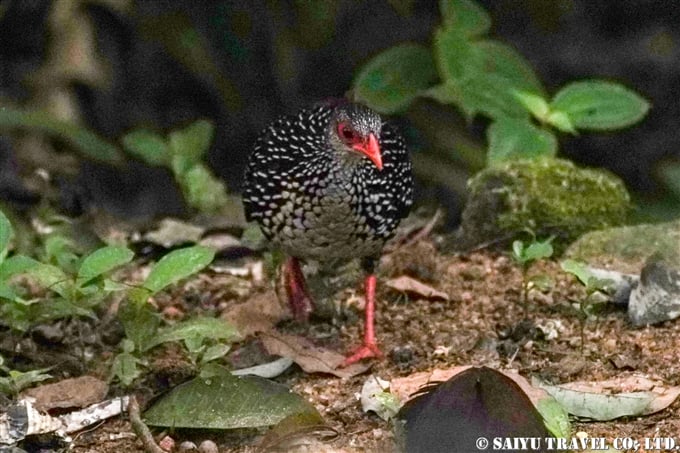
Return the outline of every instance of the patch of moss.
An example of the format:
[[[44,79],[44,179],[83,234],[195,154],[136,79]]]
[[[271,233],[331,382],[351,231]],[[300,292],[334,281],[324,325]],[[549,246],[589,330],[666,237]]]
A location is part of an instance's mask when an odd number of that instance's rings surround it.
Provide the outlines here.
[[[567,160],[547,158],[531,160],[519,160],[488,168],[479,173],[469,181],[470,195],[464,212],[458,240],[460,247],[467,248],[491,242],[507,242],[528,229],[535,232],[537,236],[555,235],[558,247],[573,240],[585,232],[623,224],[631,208],[630,196],[621,180],[605,170],[580,168]]]

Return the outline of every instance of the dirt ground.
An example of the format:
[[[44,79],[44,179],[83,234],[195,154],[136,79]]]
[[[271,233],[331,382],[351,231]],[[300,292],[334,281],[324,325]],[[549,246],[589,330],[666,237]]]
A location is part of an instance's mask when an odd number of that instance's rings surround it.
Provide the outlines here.
[[[369,373],[388,380],[418,372],[461,365],[484,365],[499,369],[515,369],[526,378],[535,375],[551,383],[585,380],[593,381],[636,374],[661,380],[669,385],[680,385],[680,322],[672,322],[636,330],[628,324],[624,310],[611,308],[585,323],[583,348],[581,352],[581,323],[572,302],[584,297],[583,288],[554,261],[540,262],[530,269],[530,274],[546,274],[554,280],[553,288],[545,292],[530,291],[528,301],[529,323],[520,324],[524,317],[524,308],[520,302],[521,273],[509,257],[497,253],[481,252],[464,255],[443,255],[426,239],[384,257],[378,281],[403,275],[409,275],[449,295],[450,301],[411,298],[379,285],[378,298],[377,333],[385,358],[373,361],[368,373],[343,380],[329,375],[307,374],[295,365],[276,379],[312,402],[330,427],[339,432],[335,438],[304,447],[298,451],[394,451],[394,436],[390,424],[371,413],[363,413],[356,396]],[[182,316],[201,311],[218,313],[263,291],[262,287],[251,287],[246,280],[237,291],[225,288],[225,280],[207,272],[158,300],[159,308],[168,316]],[[573,422],[574,433],[582,430],[592,437],[641,439],[661,436],[680,437],[680,402],[676,401],[669,408],[650,416],[620,419],[605,423]],[[89,431],[76,436],[71,450],[78,453],[143,452],[126,419],[112,419]],[[342,352],[354,347],[361,334],[361,310],[350,306],[353,316],[341,321],[314,320],[308,328],[279,326],[280,330],[302,335]],[[220,446],[220,451],[255,452],[263,432],[222,433],[213,431],[197,432],[181,430],[170,434],[176,442],[212,439]],[[187,378],[192,372],[173,348],[166,348],[151,363],[157,386],[160,379],[167,386]],[[558,337],[547,341],[535,326],[552,326]],[[105,359],[94,367],[94,372],[105,375],[106,363]]]

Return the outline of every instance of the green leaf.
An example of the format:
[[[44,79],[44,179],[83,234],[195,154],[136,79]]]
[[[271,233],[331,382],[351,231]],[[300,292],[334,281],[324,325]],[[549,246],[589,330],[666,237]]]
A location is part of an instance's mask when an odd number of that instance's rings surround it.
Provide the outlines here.
[[[443,23],[459,30],[468,37],[479,36],[489,32],[491,25],[491,19],[487,12],[477,3],[471,0],[440,0],[439,5]]]
[[[524,262],[525,253],[524,252],[524,245],[523,241],[519,240],[515,240],[512,244],[513,258],[517,261],[521,263]]]
[[[74,271],[79,258],[74,252],[75,246],[72,240],[58,234],[54,234],[46,238],[44,246],[47,260],[57,265],[62,269],[68,272]]]
[[[221,344],[216,344],[211,346],[207,348],[205,352],[201,358],[201,363],[207,363],[214,360],[219,359],[223,357],[230,351],[231,347],[230,345],[219,343]]]
[[[119,310],[118,316],[124,328],[127,339],[131,340],[139,352],[147,349],[147,345],[153,341],[158,330],[161,320],[159,315],[152,308],[150,304],[145,301],[141,302],[134,300],[129,300],[122,304]]]
[[[254,428],[274,425],[286,417],[295,414],[318,414],[315,408],[302,397],[289,391],[287,387],[269,380],[251,376],[238,378],[225,370],[208,378],[199,377],[176,387],[163,397],[144,414],[145,421],[148,425],[181,428],[221,429]]]
[[[577,277],[580,282],[584,285],[587,285],[590,279],[594,277],[592,273],[588,268],[587,264],[582,262],[577,261],[572,259],[566,259],[562,261],[561,260],[560,265],[563,271],[567,272]]]
[[[140,360],[132,354],[128,352],[124,352],[119,354],[114,358],[111,370],[112,375],[119,380],[124,387],[130,386],[134,380],[140,376],[141,372],[139,368]]]
[[[551,396],[547,396],[538,400],[534,405],[543,418],[545,427],[557,438],[568,438],[571,434],[571,427],[567,411]]]
[[[40,264],[39,262],[25,255],[15,255],[5,260],[0,267],[0,281],[5,281],[12,277],[12,276],[29,272],[33,268]]]
[[[130,262],[134,256],[134,252],[125,247],[119,246],[105,246],[93,252],[84,258],[80,266],[78,273],[78,282],[81,286],[93,279],[103,274],[112,270],[117,267]]]
[[[657,166],[657,170],[661,179],[665,186],[673,195],[676,199],[680,200],[680,162],[674,162],[664,162]]]
[[[542,122],[546,122],[549,112],[549,105],[543,96],[521,90],[514,90],[513,94],[528,111],[537,119]]]
[[[423,46],[414,44],[403,44],[389,49],[379,54],[362,67],[357,75],[353,85],[356,98],[372,108],[382,113],[390,114],[405,110],[417,95],[435,83],[437,76],[433,59],[430,50]]]
[[[12,393],[17,393],[37,383],[53,377],[45,372],[50,370],[48,368],[44,368],[42,369],[38,369],[25,372],[14,370],[9,370],[9,376],[11,383]]]
[[[1,281],[0,282],[0,299],[4,299],[6,300],[13,301],[18,297],[16,293],[7,285]]]
[[[560,111],[553,111],[549,112],[545,120],[549,124],[555,127],[560,131],[577,135],[577,131],[569,116],[565,113]]]
[[[544,157],[554,157],[557,153],[557,139],[551,132],[537,127],[525,120],[509,118],[499,118],[487,130],[487,137],[489,144],[487,156],[487,164],[491,165],[511,160]]]
[[[551,257],[553,253],[553,247],[551,243],[553,239],[552,237],[542,242],[533,242],[524,250],[524,254],[527,259],[533,261]]]
[[[28,271],[28,275],[36,279],[39,285],[44,288],[51,290],[63,297],[68,299],[73,297],[73,283],[67,274],[58,267],[50,264],[38,263]]]
[[[514,86],[516,91],[541,95],[545,95],[545,90],[541,82],[530,63],[524,56],[508,45],[499,41],[489,39],[476,42],[474,44],[477,49],[483,56],[483,66],[481,69],[486,72],[500,75]],[[515,98],[514,94],[511,89],[510,95]]]
[[[610,130],[626,127],[638,122],[645,116],[649,108],[649,103],[636,93],[619,84],[596,80],[589,80],[571,83],[558,91],[551,104],[551,110],[565,113],[576,128],[580,129],[603,130]]]
[[[11,224],[9,220],[0,209],[0,264],[2,263],[7,255],[8,251],[9,243],[11,239],[13,233]]]
[[[131,155],[141,160],[147,164],[153,166],[169,166],[171,157],[168,145],[163,137],[153,132],[146,130],[135,130],[122,137],[122,143],[126,151]]]
[[[223,320],[209,317],[200,317],[188,320],[159,330],[154,338],[150,343],[146,345],[145,350],[166,342],[181,341],[194,338],[218,340],[230,341],[234,341],[238,339],[239,335],[236,329],[230,324]]]
[[[186,166],[191,166],[200,162],[203,157],[208,150],[212,141],[214,133],[214,126],[208,120],[198,120],[187,127],[181,130],[173,132],[169,135],[170,148],[172,152],[173,156],[182,156],[186,161]]]
[[[181,174],[178,180],[186,200],[190,206],[197,209],[202,212],[217,212],[227,204],[227,192],[224,182],[217,178],[202,164],[197,164]]]
[[[214,250],[203,246],[193,246],[170,252],[158,261],[151,271],[144,283],[144,287],[148,289],[152,293],[156,293],[165,287],[191,275],[199,271],[212,262],[214,255]]]

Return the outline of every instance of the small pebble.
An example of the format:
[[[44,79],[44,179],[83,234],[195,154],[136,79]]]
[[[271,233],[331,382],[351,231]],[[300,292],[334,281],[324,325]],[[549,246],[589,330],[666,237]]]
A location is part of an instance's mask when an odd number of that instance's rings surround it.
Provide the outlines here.
[[[218,447],[215,442],[214,442],[210,440],[205,440],[199,444],[198,451],[201,453],[219,453],[219,451]]]
[[[184,441],[179,445],[178,452],[183,453],[195,452],[199,450],[197,446],[194,442],[188,441]]]

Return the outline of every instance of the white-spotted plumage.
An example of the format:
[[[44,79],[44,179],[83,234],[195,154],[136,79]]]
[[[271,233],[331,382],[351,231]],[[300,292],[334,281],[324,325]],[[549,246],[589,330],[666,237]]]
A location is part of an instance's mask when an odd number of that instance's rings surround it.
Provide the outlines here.
[[[413,186],[411,167],[404,141],[394,127],[383,121],[377,113],[361,105],[342,102],[321,104],[301,111],[296,115],[280,117],[264,130],[257,141],[246,171],[243,199],[247,218],[258,222],[265,235],[286,253],[297,258],[320,260],[378,257],[386,240],[392,236],[400,220],[407,215],[412,202]],[[366,156],[339,144],[337,122],[346,122],[354,129],[367,135],[371,132],[377,138],[382,160],[382,170]]]

